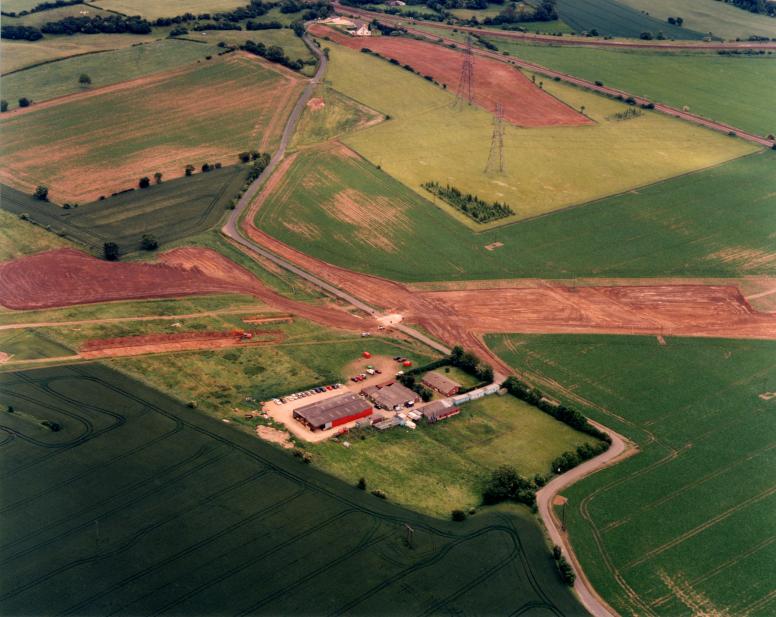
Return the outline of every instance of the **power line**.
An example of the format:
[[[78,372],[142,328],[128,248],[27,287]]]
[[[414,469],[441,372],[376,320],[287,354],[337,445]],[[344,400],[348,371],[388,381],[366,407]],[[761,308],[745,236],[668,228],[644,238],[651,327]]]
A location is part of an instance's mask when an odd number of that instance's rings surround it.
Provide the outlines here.
[[[489,155],[485,170],[486,175],[495,173],[504,174],[504,112],[502,103],[497,103],[493,121],[493,130]]]
[[[462,110],[465,102],[470,106],[474,103],[474,56],[472,50],[472,44],[471,35],[467,33],[466,45],[463,51],[463,58],[457,91],[455,100],[452,107]]]

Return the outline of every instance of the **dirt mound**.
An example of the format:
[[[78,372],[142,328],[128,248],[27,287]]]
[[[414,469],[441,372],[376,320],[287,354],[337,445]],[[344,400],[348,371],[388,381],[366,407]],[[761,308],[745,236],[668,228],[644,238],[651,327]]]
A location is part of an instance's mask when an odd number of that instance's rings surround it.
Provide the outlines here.
[[[317,111],[322,109],[325,107],[325,103],[323,99],[318,97],[310,99],[307,104],[307,107],[313,111]]]
[[[474,103],[493,113],[497,103],[503,104],[505,120],[514,124],[527,127],[560,126],[574,126],[592,124],[591,120],[539,88],[516,69],[495,60],[478,56],[475,60],[474,81]],[[439,83],[447,85],[448,90],[455,91],[459,81],[463,56],[459,51],[434,44],[401,37],[374,37],[369,39],[351,37],[321,25],[313,25],[309,31],[319,36],[327,36],[336,43],[357,50],[368,48],[403,65],[409,65],[423,76],[431,76]]]
[[[249,272],[210,249],[184,248],[161,254],[157,263],[128,262],[106,262],[74,249],[58,249],[6,262],[0,264],[0,304],[10,309],[26,309],[47,308],[108,301],[168,297],[216,293],[254,293],[262,288]]]

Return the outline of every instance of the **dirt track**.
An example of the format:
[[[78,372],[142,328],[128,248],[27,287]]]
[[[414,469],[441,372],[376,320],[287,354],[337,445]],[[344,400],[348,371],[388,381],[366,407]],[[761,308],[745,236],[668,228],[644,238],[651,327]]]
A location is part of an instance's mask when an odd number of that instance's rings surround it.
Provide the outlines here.
[[[592,124],[591,120],[540,89],[521,73],[504,63],[486,58],[476,58],[477,68],[474,74],[474,103],[493,113],[497,103],[503,104],[505,120],[514,124],[527,127],[562,126],[576,126]],[[430,75],[438,82],[447,85],[448,90],[455,91],[460,79],[462,56],[460,52],[442,46],[403,37],[387,37],[357,38],[342,34],[332,29],[317,24],[310,27],[310,31],[317,36],[328,36],[332,41],[355,50],[366,48],[376,51],[383,56],[411,66],[423,75]]]

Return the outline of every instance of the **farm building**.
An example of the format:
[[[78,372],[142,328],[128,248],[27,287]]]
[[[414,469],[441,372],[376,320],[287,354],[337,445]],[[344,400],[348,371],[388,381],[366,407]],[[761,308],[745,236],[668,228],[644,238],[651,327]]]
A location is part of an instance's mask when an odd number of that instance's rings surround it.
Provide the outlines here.
[[[356,21],[353,27],[348,28],[348,33],[352,36],[364,37],[365,36],[371,36],[371,31],[367,22],[360,21]]]
[[[293,412],[294,419],[306,425],[312,430],[324,430],[372,415],[372,406],[362,398],[352,393],[347,393],[296,408]]]
[[[422,384],[440,393],[444,396],[452,396],[458,393],[461,387],[460,384],[441,373],[434,371],[432,371],[425,374],[422,381]]]
[[[365,388],[361,393],[368,397],[378,408],[389,409],[394,409],[398,407],[403,407],[410,403],[415,404],[421,400],[418,394],[397,382],[392,382],[383,386],[372,386]]]
[[[435,401],[423,407],[420,411],[427,422],[432,423],[442,420],[460,413],[460,408],[456,406],[449,400],[441,400],[439,401]]]

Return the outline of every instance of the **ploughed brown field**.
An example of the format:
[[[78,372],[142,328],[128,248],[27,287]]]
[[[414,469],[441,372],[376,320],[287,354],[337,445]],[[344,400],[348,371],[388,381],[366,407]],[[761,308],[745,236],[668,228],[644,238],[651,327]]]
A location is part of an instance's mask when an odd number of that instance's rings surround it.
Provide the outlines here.
[[[594,124],[591,120],[541,89],[518,70],[499,61],[476,56],[474,60],[473,98],[475,104],[491,112],[495,112],[497,102],[503,106],[505,120],[513,124],[526,127],[563,126],[576,126]],[[376,37],[352,37],[316,23],[309,30],[318,37],[328,36],[332,41],[355,50],[368,49],[412,67],[421,74],[431,76],[453,93],[458,89],[464,55],[459,51],[440,45],[399,37],[382,36]]]

